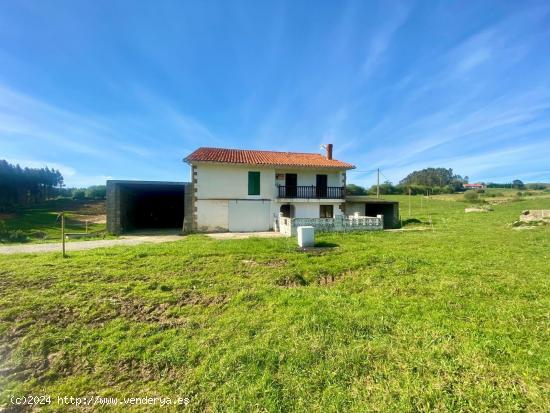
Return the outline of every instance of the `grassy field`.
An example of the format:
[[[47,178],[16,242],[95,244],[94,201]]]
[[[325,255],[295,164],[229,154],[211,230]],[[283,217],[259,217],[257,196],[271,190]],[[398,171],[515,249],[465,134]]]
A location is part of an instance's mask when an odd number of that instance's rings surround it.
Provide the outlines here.
[[[146,396],[189,397],[188,411],[351,412],[381,411],[402,412],[547,412],[550,405],[550,226],[515,231],[510,225],[524,209],[550,209],[550,198],[533,198],[494,205],[492,212],[465,214],[462,202],[413,197],[409,218],[407,197],[393,197],[401,201],[403,219],[415,219],[426,231],[415,231],[320,235],[318,250],[297,252],[294,239],[258,239],[217,241],[198,234],[173,243],[104,249],[74,253],[64,260],[57,254],[0,256],[0,390],[0,402],[9,405],[10,395],[52,395],[52,404],[43,410],[66,411],[68,406],[57,405],[57,396],[142,397]],[[126,411],[128,407],[118,406],[107,411]],[[134,410],[150,411],[154,408],[143,406]]]
[[[61,199],[56,200],[51,200],[39,205],[19,210],[17,213],[9,214],[0,214],[0,221],[2,221],[6,229],[13,231],[20,230],[28,237],[29,242],[44,242],[55,241],[59,242],[61,239],[61,224],[57,214],[60,212],[65,212],[66,222],[66,232],[85,232],[86,226],[86,221],[88,221],[88,230],[91,232],[98,232],[105,231],[105,201]]]

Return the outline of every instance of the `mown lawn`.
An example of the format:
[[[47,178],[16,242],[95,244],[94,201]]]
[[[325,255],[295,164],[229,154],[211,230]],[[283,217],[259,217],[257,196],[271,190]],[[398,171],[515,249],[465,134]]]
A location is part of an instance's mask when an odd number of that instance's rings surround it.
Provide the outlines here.
[[[142,397],[147,396],[190,397],[189,411],[310,411],[323,412],[352,411],[545,412],[550,407],[550,226],[518,231],[509,226],[523,209],[550,209],[550,199],[531,199],[494,206],[494,212],[465,214],[463,202],[429,200],[412,197],[412,216],[430,231],[319,235],[320,250],[313,252],[297,252],[293,239],[258,239],[218,241],[196,234],[176,243],[113,248],[74,253],[64,260],[55,254],[0,256],[1,401],[8,406],[10,395],[21,395]],[[408,219],[408,200],[401,196],[403,219]],[[54,402],[43,410],[68,410]],[[150,411],[155,409],[143,406],[134,410]],[[127,411],[122,406],[105,411]]]

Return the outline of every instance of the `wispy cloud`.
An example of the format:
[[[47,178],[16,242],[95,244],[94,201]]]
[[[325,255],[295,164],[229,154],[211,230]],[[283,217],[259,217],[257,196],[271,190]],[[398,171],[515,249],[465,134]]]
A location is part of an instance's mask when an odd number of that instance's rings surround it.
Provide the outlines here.
[[[362,75],[365,79],[371,76],[371,75],[378,66],[383,55],[387,51],[396,32],[406,21],[410,11],[410,8],[401,3],[397,2],[389,3],[388,1],[385,8],[386,13],[383,19],[381,19],[381,25],[375,29],[368,42],[366,56],[362,64],[361,71]]]
[[[10,163],[20,165],[21,167],[36,168],[43,168],[47,167],[51,169],[55,169],[60,171],[64,179],[64,183],[66,187],[85,187],[98,184],[105,184],[106,180],[113,178],[107,175],[84,174],[72,167],[61,163],[43,160],[15,159],[9,159]]]
[[[143,115],[150,119],[155,117],[155,121],[160,120],[170,129],[172,129],[174,134],[180,142],[194,143],[194,144],[207,142],[216,144],[220,144],[223,140],[220,138],[203,123],[178,109],[170,100],[159,96],[142,86],[133,84],[131,88],[134,95],[147,110]]]
[[[493,51],[493,47],[496,47],[499,41],[494,30],[485,30],[473,36],[467,40],[450,53],[451,64],[454,68],[454,75],[463,75],[492,58]]]
[[[47,167],[51,169],[55,169],[60,171],[65,178],[67,178],[75,176],[77,172],[73,167],[63,164],[56,162],[47,161],[39,160],[17,159],[9,159],[10,163],[20,165],[21,167],[36,168],[43,168]]]

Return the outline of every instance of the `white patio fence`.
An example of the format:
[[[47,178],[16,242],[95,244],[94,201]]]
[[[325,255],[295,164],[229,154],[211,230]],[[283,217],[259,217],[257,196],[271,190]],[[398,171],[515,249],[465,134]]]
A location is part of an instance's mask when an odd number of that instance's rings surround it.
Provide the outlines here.
[[[313,226],[316,232],[336,232],[359,231],[366,231],[383,230],[383,216],[379,215],[375,217],[359,216],[337,216],[333,218],[288,218],[279,216],[279,231],[283,234],[289,236],[296,236],[296,228],[300,226]]]

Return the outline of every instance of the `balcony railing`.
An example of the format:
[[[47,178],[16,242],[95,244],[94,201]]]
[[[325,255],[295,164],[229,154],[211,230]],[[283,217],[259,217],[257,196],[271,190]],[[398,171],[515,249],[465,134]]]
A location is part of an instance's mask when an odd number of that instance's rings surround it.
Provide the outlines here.
[[[345,194],[345,187],[329,187],[307,186],[290,186],[278,185],[278,198],[283,198],[315,199],[343,199]]]

